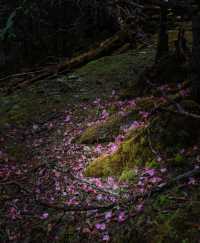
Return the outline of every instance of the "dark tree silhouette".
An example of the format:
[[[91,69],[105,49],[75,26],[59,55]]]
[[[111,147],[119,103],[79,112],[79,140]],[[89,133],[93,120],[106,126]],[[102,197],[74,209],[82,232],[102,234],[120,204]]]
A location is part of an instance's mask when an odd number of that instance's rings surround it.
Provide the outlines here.
[[[193,15],[192,21],[193,37],[192,59],[192,73],[191,77],[192,87],[192,92],[195,99],[199,102],[200,102],[200,3],[198,2],[197,1],[198,7],[198,8],[194,10]]]

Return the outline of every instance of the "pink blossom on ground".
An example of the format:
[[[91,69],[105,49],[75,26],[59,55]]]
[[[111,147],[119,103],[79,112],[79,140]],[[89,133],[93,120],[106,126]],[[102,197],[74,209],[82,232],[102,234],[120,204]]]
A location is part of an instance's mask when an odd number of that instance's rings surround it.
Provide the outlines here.
[[[138,184],[138,186],[144,186],[144,182],[143,181],[139,181]]]
[[[98,144],[95,149],[95,152],[99,154],[103,153],[102,152],[102,146],[99,144]]]
[[[141,111],[138,113],[145,119],[147,119],[149,117],[150,113],[149,112]]]
[[[129,129],[125,128],[124,131],[125,133],[131,130],[139,128],[144,126],[144,123],[142,122],[135,121],[127,128]]]
[[[71,120],[71,116],[69,115],[66,116],[64,121],[67,122],[69,122]]]
[[[149,175],[150,176],[154,176],[155,174],[155,169],[146,169],[145,173]]]
[[[157,162],[161,162],[162,160],[162,159],[159,155],[156,159]]]
[[[167,169],[166,168],[162,168],[160,169],[161,173],[163,173],[167,172]]]
[[[50,215],[46,212],[42,214],[40,218],[43,219],[47,219],[49,216]]]
[[[146,190],[142,187],[143,188],[139,188],[139,192],[142,193],[146,192],[144,191]]]
[[[179,154],[184,154],[185,153],[185,149],[181,149],[179,152],[181,153]]]
[[[97,223],[95,226],[97,230],[102,230],[102,231],[106,229],[106,227],[105,223]]]
[[[195,179],[192,177],[190,177],[188,183],[188,185],[195,185],[196,183]]]
[[[100,201],[103,199],[103,195],[102,194],[98,194],[96,198],[99,202]]]
[[[108,211],[110,212],[106,212],[105,217],[106,220],[110,220],[108,219],[112,218],[112,211]]]
[[[109,146],[109,152],[112,153],[116,152],[118,148],[118,146],[114,143],[110,143]]]
[[[8,214],[11,219],[14,220],[18,218],[19,218],[19,213],[15,207],[10,207],[9,209],[9,213]]]
[[[103,235],[103,236],[102,240],[107,242],[111,239],[110,238],[108,234],[107,234]]]
[[[100,98],[96,98],[96,100],[92,103],[94,104],[97,105],[95,104],[100,104],[101,100]]]
[[[113,97],[116,93],[116,91],[114,90],[112,90],[112,95]]]
[[[127,112],[123,111],[120,111],[117,113],[123,117],[127,115]]]
[[[154,177],[150,179],[150,182],[154,183],[158,183],[162,181],[162,178],[158,177]]]
[[[108,118],[109,117],[109,113],[104,109],[101,114],[101,118],[104,119]]]
[[[179,92],[182,97],[184,97],[188,96],[189,92],[189,90],[187,89],[183,90],[182,90]]]
[[[124,137],[123,135],[118,135],[115,139],[115,143],[118,144],[119,144],[123,141]]]
[[[128,101],[128,106],[134,108],[132,107],[136,107],[136,101],[134,100],[130,100],[132,101]]]
[[[118,216],[118,222],[124,222],[126,220],[126,216],[124,211],[121,211]]]

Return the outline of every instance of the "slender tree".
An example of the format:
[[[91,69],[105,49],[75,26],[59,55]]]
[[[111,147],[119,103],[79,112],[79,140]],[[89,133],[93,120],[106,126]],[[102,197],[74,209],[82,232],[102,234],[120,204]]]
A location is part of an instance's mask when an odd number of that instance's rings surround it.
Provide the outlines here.
[[[193,38],[192,57],[192,73],[191,77],[192,87],[192,92],[195,99],[199,102],[200,102],[200,4],[198,0],[197,1],[197,6],[198,6],[194,11],[192,20]]]

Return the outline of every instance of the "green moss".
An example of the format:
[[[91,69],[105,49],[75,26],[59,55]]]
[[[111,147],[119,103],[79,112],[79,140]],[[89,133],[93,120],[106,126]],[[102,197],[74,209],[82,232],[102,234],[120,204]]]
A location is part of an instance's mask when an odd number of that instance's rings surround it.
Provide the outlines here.
[[[143,62],[148,59],[149,62],[153,57],[154,50],[149,48],[150,49],[145,49],[146,52],[141,52],[143,53],[139,55],[138,51],[133,50],[123,54],[110,56],[103,57],[97,60],[92,61],[88,64],[77,70],[77,73],[83,76],[86,75],[90,74],[91,76],[95,76],[96,78],[101,77],[107,77],[111,75],[117,76],[115,75],[117,74],[124,73],[128,71],[129,71],[130,66],[137,63],[138,64],[143,61]],[[145,63],[148,64],[148,62]]]
[[[118,115],[113,115],[105,122],[100,123],[86,129],[82,134],[78,140],[78,143],[90,143],[90,144],[101,141],[105,142],[106,141],[112,140],[114,136],[118,134],[123,117]]]
[[[169,205],[170,204],[170,200],[168,196],[169,195],[162,195],[158,196],[159,197],[155,200],[154,204],[155,209],[156,208]]]
[[[78,143],[82,143],[91,144],[98,142],[105,142],[112,141],[116,135],[117,136],[120,132],[120,128],[132,120],[134,120],[138,117],[138,113],[134,111],[133,112],[129,112],[126,116],[122,116],[122,115],[117,113],[112,115],[105,121],[101,123],[97,124],[86,129],[77,140]]]
[[[119,163],[121,159],[120,154],[116,153],[111,156],[104,156],[100,157],[89,164],[86,169],[85,174],[87,176],[105,177],[114,174],[119,176],[124,166],[122,165],[124,164],[119,164]]]
[[[146,163],[146,166],[150,168],[160,168],[160,164],[153,159],[153,160],[150,161]]]
[[[134,87],[132,90],[132,94],[137,97],[138,93],[138,81],[141,75],[144,70],[146,65],[153,64],[154,60],[155,52],[155,48],[146,48],[141,51],[136,50],[132,50],[122,54],[103,57],[97,60],[91,62],[76,71],[76,72],[84,81],[86,86],[90,87],[91,90],[95,90],[95,92],[99,92],[96,87],[100,87],[104,89],[103,95],[107,95],[109,90],[114,86],[116,90],[120,90],[124,87]]]
[[[121,181],[131,182],[135,181],[136,177],[136,175],[133,169],[128,168],[124,168],[122,172],[119,179]]]
[[[145,130],[141,129],[139,129],[135,131],[135,136],[126,140],[121,144],[116,152],[110,155],[104,156],[101,157],[93,161],[87,166],[85,174],[88,176],[104,176],[115,175],[120,176],[124,168],[132,168],[137,165],[138,166],[144,165],[150,158],[154,159],[153,158],[152,152],[150,151],[147,140],[145,138]]]
[[[183,165],[183,163],[185,160],[185,159],[181,154],[177,154],[174,159],[174,163],[175,165],[179,165],[179,167],[182,163]]]

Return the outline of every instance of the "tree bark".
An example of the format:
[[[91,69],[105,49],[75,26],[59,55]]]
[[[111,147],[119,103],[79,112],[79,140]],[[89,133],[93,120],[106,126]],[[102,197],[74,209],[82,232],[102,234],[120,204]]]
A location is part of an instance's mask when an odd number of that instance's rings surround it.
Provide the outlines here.
[[[196,101],[198,101],[200,104],[200,7],[198,11],[194,14],[192,21],[193,37],[192,57],[192,64],[191,62],[192,70],[191,78],[192,88],[192,93]]]

